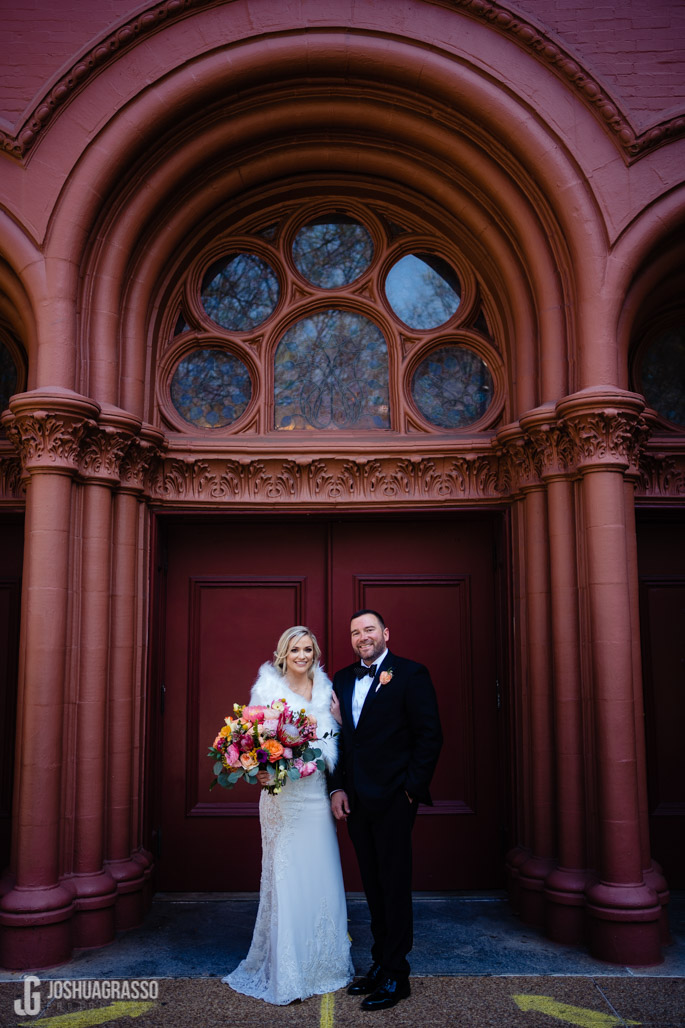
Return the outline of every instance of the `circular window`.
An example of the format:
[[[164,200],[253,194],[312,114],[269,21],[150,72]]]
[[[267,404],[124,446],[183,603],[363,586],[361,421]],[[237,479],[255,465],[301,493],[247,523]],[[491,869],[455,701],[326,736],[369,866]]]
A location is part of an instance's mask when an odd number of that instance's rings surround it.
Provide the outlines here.
[[[16,365],[12,355],[6,346],[0,341],[0,412],[4,411],[8,407],[11,396],[17,392],[18,380],[18,373]]]
[[[260,325],[273,313],[279,298],[279,286],[277,277],[269,264],[253,253],[240,253],[226,256],[212,265],[205,274],[201,289],[201,300],[206,313],[219,325],[230,331],[249,331]]]
[[[675,424],[685,427],[685,324],[662,332],[649,343],[643,354],[640,367],[640,389],[649,405],[663,418]]]
[[[293,258],[298,271],[313,285],[327,289],[343,287],[353,282],[367,270],[373,258],[374,249],[371,237],[366,229],[354,219],[346,216],[325,216],[310,222],[297,232],[292,248]]]
[[[275,423],[277,429],[373,429],[389,427],[388,360],[386,341],[380,329],[365,316],[345,310],[329,309],[301,319],[285,333],[276,350],[274,376]]]
[[[399,319],[412,329],[419,330],[434,329],[446,323],[458,309],[461,297],[461,285],[454,269],[443,259],[430,254],[418,253],[404,256],[392,266],[385,280],[385,292],[390,306]]]
[[[432,351],[417,367],[412,379],[412,395],[417,407],[426,420],[439,427],[449,429],[459,428],[473,424],[484,416],[492,401],[494,388],[493,378],[483,359],[471,349],[456,345],[448,345]]]
[[[233,423],[243,414],[251,399],[252,387],[250,375],[244,363],[226,350],[216,347],[202,347],[194,350],[181,359],[171,379],[171,401],[178,414],[187,422],[198,428],[221,428]]]

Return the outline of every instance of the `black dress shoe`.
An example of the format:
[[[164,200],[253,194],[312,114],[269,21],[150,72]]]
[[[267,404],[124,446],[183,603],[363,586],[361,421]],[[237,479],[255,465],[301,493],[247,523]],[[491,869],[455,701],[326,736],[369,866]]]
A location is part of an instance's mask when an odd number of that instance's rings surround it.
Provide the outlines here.
[[[380,983],[382,976],[381,966],[374,962],[366,975],[357,981],[353,982],[347,989],[347,993],[351,995],[362,995],[370,993],[377,989]]]
[[[360,1005],[362,1010],[371,1011],[386,1009],[393,1007],[401,1000],[410,996],[411,989],[408,978],[397,979],[390,977],[384,977],[378,988],[364,999]]]

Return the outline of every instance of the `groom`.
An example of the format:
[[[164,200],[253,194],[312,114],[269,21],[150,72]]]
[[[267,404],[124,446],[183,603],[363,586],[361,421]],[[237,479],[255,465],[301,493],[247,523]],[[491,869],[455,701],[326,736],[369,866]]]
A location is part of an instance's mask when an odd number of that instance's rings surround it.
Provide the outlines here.
[[[371,917],[372,966],[363,978],[349,986],[348,993],[367,996],[360,1005],[363,1010],[387,1009],[410,995],[408,955],[413,942],[411,833],[419,802],[431,804],[428,787],[438,759],[442,738],[435,692],[427,669],[422,665],[388,652],[389,631],[378,612],[366,609],[354,613],[351,620],[351,643],[359,661],[334,675],[334,689],[340,703],[341,725],[337,765],[329,778],[332,811],[337,820],[345,820],[355,849]]]

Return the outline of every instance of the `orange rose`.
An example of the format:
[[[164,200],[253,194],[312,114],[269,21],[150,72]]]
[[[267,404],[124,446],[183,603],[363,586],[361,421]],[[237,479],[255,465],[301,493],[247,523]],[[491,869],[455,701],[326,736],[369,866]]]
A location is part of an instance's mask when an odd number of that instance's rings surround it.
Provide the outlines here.
[[[284,747],[276,739],[268,739],[262,744],[261,748],[269,754],[269,759],[272,763],[279,759],[284,754]]]
[[[382,671],[379,676],[379,685],[387,685],[391,680],[393,675],[392,671]]]

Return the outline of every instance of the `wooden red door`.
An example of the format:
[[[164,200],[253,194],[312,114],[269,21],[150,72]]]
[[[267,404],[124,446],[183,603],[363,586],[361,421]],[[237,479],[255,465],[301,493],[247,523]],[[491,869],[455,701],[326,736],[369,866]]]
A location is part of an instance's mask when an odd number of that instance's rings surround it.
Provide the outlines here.
[[[10,852],[14,754],[15,744],[18,662],[23,544],[23,517],[16,515],[4,515],[0,523],[0,870],[8,863]]]
[[[685,722],[685,541],[685,522],[680,516],[667,514],[660,517],[646,515],[638,523],[638,550],[640,581],[640,605],[649,807],[652,856],[661,865],[671,888],[685,887],[685,754],[682,739],[682,727]]]
[[[415,888],[427,890],[486,888],[501,885],[500,814],[496,676],[497,633],[493,552],[496,526],[490,518],[306,519],[275,520],[255,517],[200,522],[181,520],[168,524],[163,736],[163,784],[161,806],[160,888],[171,890],[255,891],[259,885],[260,852],[256,786],[208,790],[212,770],[206,751],[233,702],[246,702],[259,665],[270,658],[280,632],[293,623],[309,624],[318,637],[329,673],[353,661],[349,635],[349,615],[362,605],[377,608],[386,616],[393,651],[428,664],[438,692],[445,742],[433,785],[434,808],[422,808],[415,829]],[[344,826],[339,831],[346,888],[361,889],[355,860]]]

